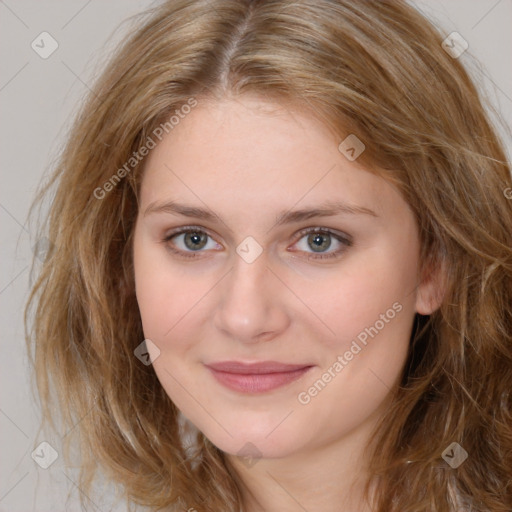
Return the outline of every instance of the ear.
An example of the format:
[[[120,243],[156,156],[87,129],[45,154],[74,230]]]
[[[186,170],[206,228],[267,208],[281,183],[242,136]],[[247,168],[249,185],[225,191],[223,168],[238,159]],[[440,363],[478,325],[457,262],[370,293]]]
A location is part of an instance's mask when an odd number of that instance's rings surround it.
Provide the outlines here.
[[[447,266],[445,260],[441,259],[436,262],[430,261],[425,265],[420,277],[420,282],[417,288],[415,308],[417,313],[424,315],[429,315],[436,311],[441,305],[445,295],[447,286]]]

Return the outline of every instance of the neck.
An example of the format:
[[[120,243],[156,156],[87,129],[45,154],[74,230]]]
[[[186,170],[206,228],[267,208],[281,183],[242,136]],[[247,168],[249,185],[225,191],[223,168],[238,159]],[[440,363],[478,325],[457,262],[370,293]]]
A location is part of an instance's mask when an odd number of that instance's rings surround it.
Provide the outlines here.
[[[372,512],[363,495],[363,488],[367,474],[364,452],[371,430],[375,425],[375,418],[369,418],[367,422],[343,437],[321,446],[312,446],[279,458],[262,458],[257,460],[250,466],[239,457],[228,454],[226,460],[241,488],[245,512],[300,512],[318,510],[329,512]]]

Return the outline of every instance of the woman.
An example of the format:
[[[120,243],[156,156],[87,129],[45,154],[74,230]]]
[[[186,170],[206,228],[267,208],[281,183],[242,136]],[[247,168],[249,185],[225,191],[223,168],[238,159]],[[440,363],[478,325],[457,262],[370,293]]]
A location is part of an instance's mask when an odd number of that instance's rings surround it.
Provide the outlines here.
[[[511,510],[512,428],[510,388],[512,384],[512,216],[510,167],[475,87],[459,61],[461,40],[442,37],[415,9],[403,2],[175,0],[156,8],[113,57],[77,120],[52,181],[38,199],[57,186],[46,226],[51,246],[26,310],[36,310],[28,339],[46,420],[51,423],[52,382],[64,425],[77,425],[82,444],[82,490],[87,496],[98,462],[109,479],[122,485],[128,502],[146,505],[152,510],[257,511],[289,510],[408,511]]]

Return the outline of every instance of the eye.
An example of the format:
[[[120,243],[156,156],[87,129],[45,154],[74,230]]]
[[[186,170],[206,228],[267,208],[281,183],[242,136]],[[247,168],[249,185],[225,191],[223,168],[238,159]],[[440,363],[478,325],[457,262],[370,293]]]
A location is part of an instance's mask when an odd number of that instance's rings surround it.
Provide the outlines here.
[[[303,240],[305,240],[300,250],[306,252],[308,254],[307,259],[322,259],[339,257],[348,247],[352,246],[353,242],[349,236],[340,234],[325,228],[309,228],[302,231],[298,234],[303,235],[295,245],[296,245]],[[338,249],[331,252],[323,252],[331,248],[333,244],[333,238],[335,242],[334,245],[338,245]],[[313,253],[308,253],[309,248],[313,248]]]
[[[197,256],[193,252],[201,252],[202,248],[211,249],[216,247],[207,247],[208,239],[212,237],[202,229],[192,226],[186,226],[178,229],[169,234],[162,240],[167,246],[170,251],[186,258],[193,258]],[[174,239],[178,239],[178,242],[170,242]],[[175,245],[182,246],[177,248],[176,249]]]
[[[317,260],[322,259],[339,257],[353,243],[350,236],[340,234],[326,228],[307,228],[298,233],[303,236],[294,244],[297,245],[305,238],[305,243],[299,251],[308,253],[307,259]],[[202,252],[202,249],[215,249],[222,246],[213,243],[213,246],[208,247],[208,239],[212,237],[201,228],[194,226],[186,226],[177,229],[166,235],[162,241],[170,251],[184,258],[194,258],[199,256],[196,253]],[[329,252],[324,252],[333,246],[333,240],[339,246],[337,250]],[[307,248],[313,248],[313,252],[309,253]]]

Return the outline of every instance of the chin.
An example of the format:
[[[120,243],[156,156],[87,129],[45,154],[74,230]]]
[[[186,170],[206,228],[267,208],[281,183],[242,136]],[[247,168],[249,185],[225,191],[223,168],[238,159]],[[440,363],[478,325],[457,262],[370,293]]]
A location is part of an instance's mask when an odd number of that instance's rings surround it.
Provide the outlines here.
[[[275,429],[276,425],[269,429],[266,424],[258,424],[253,422],[250,428],[244,427],[237,425],[225,425],[225,427],[232,435],[232,437],[223,430],[216,429],[215,433],[207,432],[203,430],[204,435],[217,447],[224,452],[236,456],[253,459],[264,458],[280,458],[288,456],[297,451],[301,446],[304,440],[298,433],[293,433],[288,429],[280,427]]]

